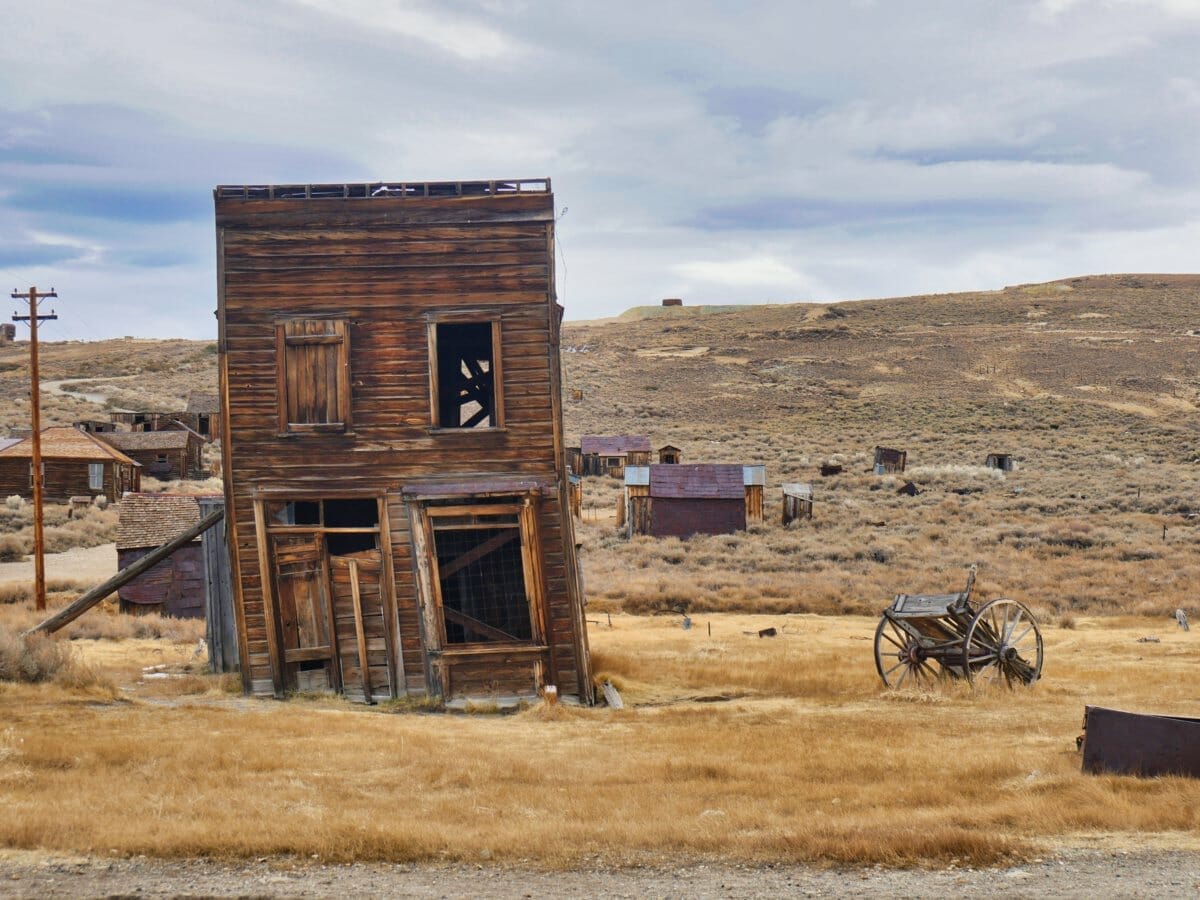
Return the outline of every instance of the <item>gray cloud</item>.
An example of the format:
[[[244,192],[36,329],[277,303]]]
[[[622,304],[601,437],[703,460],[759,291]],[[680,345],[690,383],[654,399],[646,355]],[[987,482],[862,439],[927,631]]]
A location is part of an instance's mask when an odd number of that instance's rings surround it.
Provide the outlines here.
[[[0,273],[23,285],[33,278],[136,312],[128,287],[175,298],[170,311],[140,320],[160,333],[211,334],[213,297],[211,187],[218,183],[551,176],[566,217],[560,222],[560,291],[572,317],[604,315],[675,293],[695,303],[823,299],[991,287],[1093,271],[1194,269],[1200,183],[1194,152],[1200,128],[1200,14],[1187,0],[1019,0],[1001,5],[951,1],[815,3],[662,0],[649,17],[644,4],[536,4],[513,0],[381,4],[324,0],[270,0],[252,7],[226,0],[197,7],[126,0],[118,8],[44,0],[15,9],[6,21],[8,63],[0,84]]]

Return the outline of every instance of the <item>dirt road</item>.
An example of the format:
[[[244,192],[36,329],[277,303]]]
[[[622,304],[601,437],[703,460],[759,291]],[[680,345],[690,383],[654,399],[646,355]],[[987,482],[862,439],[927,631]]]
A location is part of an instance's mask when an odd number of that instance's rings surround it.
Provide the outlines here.
[[[0,897],[209,896],[275,897],[378,896],[423,898],[444,897],[532,898],[661,897],[742,898],[793,896],[840,897],[1193,897],[1200,893],[1200,855],[1194,852],[1070,850],[1029,864],[1004,869],[958,870],[821,869],[792,866],[771,867],[695,865],[614,870],[601,869],[552,873],[490,866],[439,866],[373,864],[325,865],[284,860],[222,863],[200,860],[103,859],[0,850]]]
[[[117,572],[117,554],[113,542],[104,545],[83,549],[78,548],[55,554],[47,554],[44,562],[47,580],[61,579],[100,583]],[[0,563],[0,584],[11,582],[32,582],[34,575],[34,564],[31,556],[24,561]]]

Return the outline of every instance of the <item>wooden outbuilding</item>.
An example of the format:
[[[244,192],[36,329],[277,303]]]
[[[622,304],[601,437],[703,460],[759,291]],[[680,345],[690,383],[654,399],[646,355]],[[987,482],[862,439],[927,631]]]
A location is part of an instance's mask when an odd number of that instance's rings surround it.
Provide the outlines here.
[[[626,488],[624,510],[618,509],[619,523],[624,513],[624,523],[628,534],[687,537],[696,534],[719,534],[735,532],[762,520],[762,493],[765,467],[730,464],[655,464],[647,466],[628,466],[625,473]]]
[[[178,618],[205,618],[205,566],[201,537],[197,538],[118,589],[119,607],[124,614],[154,612]],[[116,538],[118,569],[124,569],[201,521],[197,497],[185,495],[130,493],[123,497],[119,506],[119,519]]]
[[[219,394],[204,392],[191,392],[188,397],[185,413],[188,417],[187,423],[194,431],[207,440],[219,441],[221,437],[220,423],[221,424]]]
[[[74,427],[80,430],[93,434],[108,433],[116,431],[117,427],[114,422],[102,420],[78,420],[73,423]]]
[[[804,483],[784,483],[782,487],[783,498],[782,513],[782,524],[785,526],[796,520],[811,519],[813,515],[813,485]]]
[[[649,437],[644,435],[624,435],[610,436],[584,435],[581,439],[579,451],[579,468],[572,468],[579,474],[587,476],[607,475],[613,477],[623,477],[625,465],[638,466],[649,465],[651,449]]]
[[[665,445],[657,450],[659,464],[680,464],[682,460],[682,453],[681,449],[672,445]]]
[[[0,323],[0,345],[10,343],[15,340],[16,332],[16,326],[12,323]]]
[[[215,191],[223,464],[243,681],[252,694],[282,696],[294,689],[333,689],[359,700],[430,694],[449,700],[530,698],[553,685],[562,698],[590,704],[593,690],[563,446],[559,333],[562,310],[555,301],[554,202],[549,180],[218,187]]]
[[[994,453],[988,455],[985,463],[986,467],[1006,472],[1014,471],[1014,460],[1012,454],[1002,453]]]
[[[124,492],[138,490],[140,486],[140,465],[128,456],[95,436],[70,426],[55,426],[41,431],[43,495],[47,501],[66,502],[73,496],[103,496],[110,501],[118,501]],[[0,450],[0,496],[19,495],[27,499],[32,497],[32,443],[30,438],[24,438]]]
[[[873,467],[876,474],[902,473],[906,469],[907,451],[879,446],[876,446],[874,452],[874,462]]]
[[[195,434],[186,430],[129,432],[121,431],[107,432],[97,435],[100,440],[114,447],[140,463],[144,474],[163,481],[201,478],[205,476],[202,466],[202,455],[203,441]]]

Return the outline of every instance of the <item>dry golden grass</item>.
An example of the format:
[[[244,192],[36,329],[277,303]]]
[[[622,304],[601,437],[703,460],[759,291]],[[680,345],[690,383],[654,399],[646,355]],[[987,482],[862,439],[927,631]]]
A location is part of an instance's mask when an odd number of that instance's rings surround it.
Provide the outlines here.
[[[1103,833],[1108,843],[1174,834],[1176,846],[1200,841],[1200,782],[1178,778],[1142,779],[1082,776],[1073,743],[1087,702],[1178,713],[1194,708],[1200,647],[1189,634],[1161,629],[1158,620],[1080,617],[1075,630],[1048,629],[1045,680],[1031,691],[978,693],[953,684],[926,694],[882,691],[873,671],[870,617],[699,615],[689,632],[671,618],[618,615],[591,630],[598,671],[619,685],[629,706],[624,711],[535,708],[511,717],[373,713],[331,698],[301,698],[285,704],[228,696],[214,679],[126,683],[120,703],[53,686],[0,686],[0,844],[10,847],[133,854],[244,856],[294,854],[332,860],[523,861],[549,866],[703,859],[907,864],[990,863]],[[154,661],[186,672],[189,647],[158,642],[77,642],[96,666],[131,678]],[[754,636],[768,624],[782,630],[774,640]],[[1159,644],[1138,644],[1136,638],[1153,631]]]

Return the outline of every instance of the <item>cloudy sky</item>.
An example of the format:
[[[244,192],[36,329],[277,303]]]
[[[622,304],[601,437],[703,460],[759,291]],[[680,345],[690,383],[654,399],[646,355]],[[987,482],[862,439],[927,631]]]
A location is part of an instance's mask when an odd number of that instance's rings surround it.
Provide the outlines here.
[[[844,299],[978,289],[1099,272],[1195,272],[1200,265],[1200,0],[668,0],[591,2],[512,0],[275,0],[166,3],[161,0],[0,0],[6,59],[0,70],[0,277],[6,290],[57,287],[59,321],[46,329],[49,340],[120,335],[213,337],[215,288],[212,188],[218,184],[552,177],[559,214],[559,293],[570,318],[593,318],[676,295],[690,304]]]

